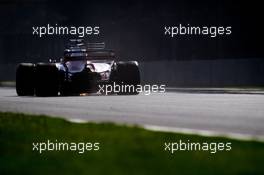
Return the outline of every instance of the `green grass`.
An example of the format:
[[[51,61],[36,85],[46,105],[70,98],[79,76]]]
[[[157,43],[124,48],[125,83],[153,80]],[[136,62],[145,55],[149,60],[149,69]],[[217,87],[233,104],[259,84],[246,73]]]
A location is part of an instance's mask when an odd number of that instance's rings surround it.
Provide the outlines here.
[[[170,133],[156,132],[149,131],[138,127],[131,127],[107,123],[97,124],[92,123],[82,124],[71,123],[59,118],[52,118],[44,116],[39,116],[8,113],[0,113],[0,174],[61,174],[108,174],[134,174],[138,175],[145,174],[160,174],[164,175],[173,174],[200,174],[204,175],[209,174],[264,174],[264,143],[252,141],[241,141],[222,138],[204,137],[193,135],[187,135]],[[40,154],[36,151],[32,151],[32,142],[46,142],[48,138],[50,141],[75,142],[100,142],[100,150],[80,154],[70,151],[56,151],[44,152]],[[164,150],[164,142],[177,142],[180,140],[195,142],[232,142],[232,151],[220,151],[215,154],[205,151],[190,151],[186,152],[178,151],[172,154]]]

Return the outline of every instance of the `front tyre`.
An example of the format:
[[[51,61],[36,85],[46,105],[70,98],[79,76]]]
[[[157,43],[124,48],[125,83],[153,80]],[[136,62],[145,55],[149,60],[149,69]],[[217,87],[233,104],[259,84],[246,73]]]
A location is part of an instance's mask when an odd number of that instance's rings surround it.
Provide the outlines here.
[[[16,91],[18,96],[33,96],[34,94],[34,82],[35,68],[34,64],[30,63],[22,63],[20,64],[19,64],[16,70]]]
[[[138,65],[139,64],[135,61],[131,61],[127,62],[117,62],[116,65],[116,83],[121,87],[119,92],[116,94],[121,95],[136,95],[140,93],[137,90],[137,86],[140,85],[140,73]]]
[[[59,72],[55,64],[51,63],[38,63],[36,66],[36,88],[35,90],[36,96],[57,96],[59,91]]]

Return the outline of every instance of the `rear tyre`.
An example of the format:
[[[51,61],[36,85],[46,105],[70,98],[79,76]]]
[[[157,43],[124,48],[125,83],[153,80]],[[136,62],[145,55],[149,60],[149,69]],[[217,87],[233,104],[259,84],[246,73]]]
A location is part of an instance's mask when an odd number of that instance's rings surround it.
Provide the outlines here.
[[[34,68],[35,70],[34,64],[30,63],[22,63],[20,64],[19,64],[16,70],[16,91],[18,96],[33,96],[34,94]]]
[[[135,61],[131,61],[129,62],[117,62],[116,67],[116,80],[115,82],[121,87],[119,92],[116,94],[121,95],[136,95],[140,93],[137,90],[137,86],[140,85],[140,72],[138,67],[138,63]]]
[[[57,96],[59,91],[59,72],[55,64],[49,63],[38,63],[36,66],[36,88],[35,90],[36,96]]]

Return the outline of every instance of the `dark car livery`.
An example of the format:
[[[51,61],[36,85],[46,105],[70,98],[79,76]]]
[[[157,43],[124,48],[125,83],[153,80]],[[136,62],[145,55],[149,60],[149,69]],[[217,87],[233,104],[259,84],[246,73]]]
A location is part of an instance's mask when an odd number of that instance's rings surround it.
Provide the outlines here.
[[[79,95],[83,93],[91,93],[98,92],[98,87],[101,85],[110,85],[114,84],[121,85],[129,85],[126,87],[134,87],[129,90],[125,88],[124,91],[118,92],[119,95],[125,94],[129,95],[138,94],[136,90],[136,86],[140,84],[140,74],[137,61],[117,61],[115,54],[112,50],[106,50],[104,47],[104,43],[90,43],[86,44],[80,39],[72,39],[69,43],[64,51],[64,58],[57,62],[55,60],[51,60],[47,63],[39,63],[35,64],[31,63],[22,63],[18,65],[16,73],[16,91],[19,96],[55,96],[60,95],[64,96],[73,95]]]

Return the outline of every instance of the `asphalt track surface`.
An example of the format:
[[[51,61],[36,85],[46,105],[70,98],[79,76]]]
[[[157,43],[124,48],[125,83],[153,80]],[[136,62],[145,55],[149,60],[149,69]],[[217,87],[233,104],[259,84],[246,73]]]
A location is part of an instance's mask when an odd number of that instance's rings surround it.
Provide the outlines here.
[[[154,126],[168,128],[175,128],[190,129],[196,131],[206,131],[227,134],[231,134],[248,135],[254,137],[264,137],[264,94],[235,94],[213,93],[186,93],[178,92],[157,93],[149,95],[140,94],[135,96],[120,96],[114,95],[110,96],[90,95],[86,96],[64,97],[18,97],[14,88],[0,88],[0,111],[20,112],[34,114],[42,114],[63,117],[72,120],[80,120],[100,122],[105,121],[110,122],[132,124],[136,124],[144,126]]]

